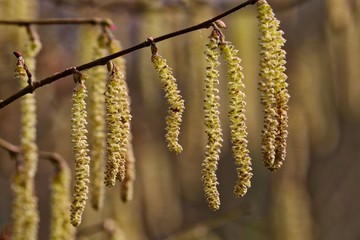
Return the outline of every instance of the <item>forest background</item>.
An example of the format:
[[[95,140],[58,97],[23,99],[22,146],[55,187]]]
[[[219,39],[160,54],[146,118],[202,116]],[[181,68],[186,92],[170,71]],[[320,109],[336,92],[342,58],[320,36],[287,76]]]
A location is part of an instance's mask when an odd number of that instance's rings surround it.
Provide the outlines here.
[[[261,132],[263,120],[258,91],[259,67],[258,24],[255,7],[250,6],[223,19],[227,26],[224,34],[238,49],[243,62],[247,99],[247,120],[254,175],[249,193],[242,199],[234,199],[232,191],[237,178],[232,157],[227,118],[226,78],[222,76],[220,87],[223,134],[225,139],[218,172],[221,207],[217,212],[210,211],[204,198],[201,180],[201,166],[206,143],[203,125],[203,87],[205,60],[203,53],[210,30],[204,29],[158,43],[158,48],[173,70],[186,103],[180,141],[185,149],[179,156],[169,152],[164,141],[166,106],[158,77],[151,64],[151,53],[149,49],[143,49],[125,56],[127,63],[127,79],[131,97],[133,142],[136,160],[137,175],[133,201],[125,204],[120,201],[118,187],[107,190],[104,210],[99,213],[87,207],[80,230],[99,223],[108,218],[115,220],[127,239],[304,239],[349,240],[360,239],[360,231],[357,220],[360,216],[360,192],[357,184],[360,180],[360,82],[360,0],[274,0],[269,1],[281,23],[286,40],[288,82],[290,87],[290,101],[288,155],[284,165],[278,172],[270,172],[264,168],[260,152]],[[142,42],[148,37],[154,37],[204,21],[239,3],[231,0],[146,1],[83,0],[79,1],[61,0],[1,0],[0,5],[0,19],[13,19],[100,17],[111,18],[117,27],[113,34],[127,47]],[[41,79],[66,68],[91,61],[93,45],[99,32],[95,26],[55,25],[37,27],[43,47],[37,59],[37,78]],[[73,167],[73,156],[70,135],[70,119],[71,97],[74,85],[70,77],[37,90],[38,136],[38,149],[60,153]],[[27,38],[25,28],[12,26],[0,26],[0,99],[6,98],[20,88],[12,78],[17,59],[11,53],[16,50],[22,51]],[[36,188],[40,209],[40,239],[46,239],[49,234],[50,203],[49,196],[49,181],[54,168],[46,161],[40,161],[36,179]],[[0,229],[11,222],[11,195],[10,182],[15,166],[5,150],[0,149]],[[0,110],[0,137],[14,144],[19,144],[19,100]],[[100,232],[93,239],[102,237]],[[226,76],[223,68],[220,75]]]

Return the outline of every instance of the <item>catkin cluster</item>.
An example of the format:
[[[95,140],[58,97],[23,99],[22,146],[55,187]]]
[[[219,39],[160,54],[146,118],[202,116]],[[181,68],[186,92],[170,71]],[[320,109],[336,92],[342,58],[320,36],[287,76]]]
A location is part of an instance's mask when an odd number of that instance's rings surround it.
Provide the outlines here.
[[[168,114],[166,118],[166,130],[167,132],[165,137],[168,144],[168,149],[178,154],[182,152],[182,147],[179,143],[180,126],[182,119],[182,115],[185,109],[184,102],[182,98],[178,89],[175,77],[173,75],[172,69],[167,65],[166,60],[156,53],[154,53],[151,58],[153,64],[159,75],[162,85],[162,87],[165,92],[165,97],[169,105]]]
[[[286,82],[287,77],[285,73],[285,58],[286,52],[282,49],[286,40],[282,37],[283,33],[279,28],[279,21],[276,19],[271,7],[265,0],[258,0],[257,5],[259,23],[261,55],[260,65],[261,67],[260,76],[262,79],[259,84],[259,88],[261,96],[261,102],[264,107],[264,127],[262,133],[262,150],[263,160],[267,168],[273,171],[281,167],[286,155],[286,140],[288,133],[287,129],[288,125],[288,115],[287,117],[289,95],[287,89],[288,84]]]
[[[220,44],[220,49],[228,68],[227,75],[229,79],[228,86],[228,93],[230,98],[228,115],[230,122],[231,136],[233,155],[235,159],[235,163],[237,166],[237,171],[238,179],[234,191],[235,197],[241,197],[245,195],[247,191],[247,189],[251,187],[251,179],[252,175],[251,170],[251,159],[249,155],[249,151],[247,145],[248,142],[247,137],[247,132],[245,112],[245,106],[246,106],[244,90],[245,86],[242,81],[244,77],[240,63],[241,63],[241,59],[237,55],[237,51],[231,43],[228,41]]]
[[[218,182],[217,179],[216,172],[218,164],[221,146],[223,141],[219,114],[219,91],[217,87],[219,83],[218,76],[219,78],[219,73],[216,68],[219,64],[218,58],[219,56],[218,48],[219,42],[219,37],[213,34],[209,37],[209,41],[206,46],[205,57],[207,63],[204,93],[205,95],[204,102],[205,120],[204,118],[205,132],[207,136],[207,141],[205,157],[202,166],[202,179],[206,198],[210,209],[215,210],[219,209],[220,203],[219,193],[217,189]]]
[[[71,211],[70,220],[72,225],[77,226],[81,223],[82,214],[85,208],[87,198],[90,172],[89,168],[90,160],[88,153],[87,132],[86,128],[87,122],[86,118],[87,116],[85,99],[87,96],[87,91],[84,82],[84,75],[77,72],[74,75],[74,79],[76,83],[72,98],[73,103],[71,111],[71,121],[72,123],[71,128],[72,134],[71,134],[73,146],[73,151],[75,155],[75,172],[74,195],[71,207]]]

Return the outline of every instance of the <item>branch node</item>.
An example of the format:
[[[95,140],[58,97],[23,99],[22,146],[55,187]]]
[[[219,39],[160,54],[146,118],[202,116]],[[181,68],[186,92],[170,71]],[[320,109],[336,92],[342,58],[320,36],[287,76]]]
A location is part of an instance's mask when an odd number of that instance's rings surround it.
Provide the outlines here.
[[[211,37],[219,37],[219,43],[221,44],[225,42],[225,37],[221,30],[216,22],[214,22],[210,25],[213,27],[213,30],[210,36]],[[221,21],[224,25],[226,24]]]
[[[70,68],[71,72],[72,71],[74,83],[77,83],[81,84],[83,79],[83,73],[75,68],[76,67]]]
[[[158,49],[153,38],[152,37],[148,37],[150,38],[147,38],[146,42],[151,46],[151,51],[153,55],[156,55],[158,51]]]

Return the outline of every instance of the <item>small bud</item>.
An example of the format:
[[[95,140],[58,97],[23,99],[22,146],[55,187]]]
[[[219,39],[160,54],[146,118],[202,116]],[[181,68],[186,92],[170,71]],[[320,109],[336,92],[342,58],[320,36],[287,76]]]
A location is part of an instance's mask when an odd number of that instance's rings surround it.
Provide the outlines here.
[[[224,28],[222,29],[226,29],[226,24],[221,20],[217,20],[214,22],[217,27],[221,29]]]

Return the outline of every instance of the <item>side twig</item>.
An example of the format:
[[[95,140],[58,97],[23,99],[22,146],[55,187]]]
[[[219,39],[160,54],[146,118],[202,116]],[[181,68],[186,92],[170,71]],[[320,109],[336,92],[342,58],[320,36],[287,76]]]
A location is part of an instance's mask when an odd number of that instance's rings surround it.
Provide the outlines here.
[[[68,168],[67,163],[63,157],[59,154],[54,152],[40,151],[39,150],[39,155],[41,158],[49,160],[53,165],[55,169]],[[5,139],[0,138],[0,148],[2,148],[9,152],[9,153],[11,157],[16,159],[17,164],[19,164],[19,161],[17,160],[20,156],[21,155],[21,151],[19,147],[4,140]]]
[[[254,4],[259,0],[250,0],[238,5],[233,8],[214,17],[199,24],[177,31],[160,36],[153,39],[153,43],[159,42],[178,36],[201,29],[205,28],[209,28],[212,24],[214,22],[245,7],[252,4]],[[29,85],[6,99],[0,101],[0,109],[3,108],[26,94],[31,93],[36,89],[60,79],[69,76],[73,73],[73,68],[69,68],[64,71],[53,75],[39,81],[35,81],[32,86]],[[146,41],[131,47],[107,56],[95,60],[76,67],[77,70],[81,71],[85,70],[101,65],[105,65],[108,61],[149,46],[152,44],[147,39]]]

